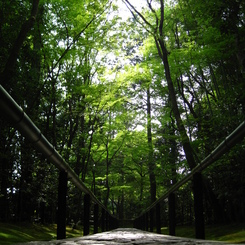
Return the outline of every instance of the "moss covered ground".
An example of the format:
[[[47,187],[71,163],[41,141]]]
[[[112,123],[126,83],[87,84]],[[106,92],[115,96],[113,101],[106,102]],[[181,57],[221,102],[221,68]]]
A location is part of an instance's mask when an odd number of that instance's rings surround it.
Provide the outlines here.
[[[239,223],[237,224],[217,225],[207,225],[205,228],[205,239],[208,240],[212,240],[225,242],[232,243],[245,243],[245,224]],[[195,230],[193,226],[177,226],[176,229],[176,236],[192,238],[195,238]],[[162,234],[169,234],[168,228],[164,226],[161,230]]]
[[[57,227],[55,224],[51,225],[32,224],[26,223],[17,223],[13,224],[9,223],[0,223],[0,244],[3,245],[7,245],[11,244],[18,243],[33,241],[46,241],[56,239],[56,231]],[[72,237],[79,236],[83,236],[82,231],[78,230],[71,230],[73,229],[69,227],[68,226],[66,230],[67,238]]]

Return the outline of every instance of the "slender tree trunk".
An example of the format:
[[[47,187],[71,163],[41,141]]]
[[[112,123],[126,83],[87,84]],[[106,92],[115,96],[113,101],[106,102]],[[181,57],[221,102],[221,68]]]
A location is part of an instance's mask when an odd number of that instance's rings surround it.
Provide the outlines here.
[[[106,195],[104,203],[104,204],[106,208],[108,203],[110,190],[109,181],[109,154],[108,143],[107,141],[106,148],[106,154],[107,152],[106,159],[106,186],[107,192],[106,190]]]
[[[193,151],[186,131],[183,122],[181,118],[180,113],[178,106],[177,101],[174,85],[171,76],[170,69],[168,61],[168,54],[164,41],[163,29],[164,15],[164,1],[162,0],[160,1],[161,5],[161,17],[159,27],[159,37],[155,35],[155,42],[160,56],[164,65],[165,74],[168,86],[169,92],[169,96],[171,104],[172,109],[177,123],[178,130],[181,136],[181,139],[187,162],[191,170],[196,166],[196,163],[194,157]],[[197,181],[193,181],[194,186],[193,191],[195,199],[198,195],[198,191],[203,189],[202,188],[202,184],[201,183]],[[203,211],[198,212],[196,208],[195,210],[195,217],[199,220],[204,217],[200,218],[201,214],[199,214]],[[198,228],[197,226],[196,224],[196,228]],[[194,201],[197,202],[197,200]]]
[[[168,55],[163,39],[156,39],[155,37],[156,46],[157,44],[159,54],[162,59],[164,66],[165,74],[168,86],[169,92],[169,96],[171,104],[171,107],[173,111],[176,120],[179,133],[180,133],[183,147],[189,167],[192,169],[196,166],[195,160],[193,154],[192,148],[182,120],[180,114],[177,102],[176,94],[175,91],[171,76],[170,71],[168,60]]]
[[[122,220],[124,219],[124,191],[122,191],[121,197],[121,201],[119,205],[119,219]]]
[[[143,196],[144,184],[144,178],[142,169],[141,168],[140,181],[140,196],[139,200],[142,201],[143,200]]]
[[[84,112],[85,112],[85,108],[84,106],[82,110],[81,123],[81,137],[80,141],[81,145],[80,144],[79,154],[80,156],[82,161],[77,162],[77,167],[79,171],[79,174],[82,170],[82,181],[85,181],[86,175],[87,174],[86,165],[87,154],[85,154],[85,150],[86,146],[85,141],[86,141],[85,137],[86,131],[86,124]],[[85,94],[83,97],[83,101],[85,98]]]
[[[170,144],[171,150],[170,154],[171,164],[172,182],[171,184],[173,185],[177,183],[177,172],[176,168],[177,154],[177,144],[175,139],[173,138],[171,139],[170,140]],[[174,129],[172,125],[170,136],[174,136]]]
[[[80,118],[80,129],[79,142],[79,146],[77,150],[77,159],[75,168],[75,172],[78,176],[81,172],[82,175],[81,180],[84,181],[86,176],[86,173],[84,169],[86,157],[85,152],[85,140],[84,136],[85,130],[85,121],[84,112],[85,108],[82,108],[82,114]]]
[[[56,80],[53,80],[52,89],[52,139],[54,147],[58,146],[57,145],[56,132],[56,118],[57,112],[56,97],[57,93],[56,88]]]
[[[147,130],[148,148],[149,151],[148,156],[148,162],[149,172],[150,184],[151,202],[153,203],[156,199],[156,184],[155,169],[155,165],[153,157],[153,151],[152,138],[152,134],[151,115],[151,110],[150,93],[150,89],[148,86],[147,91]]]

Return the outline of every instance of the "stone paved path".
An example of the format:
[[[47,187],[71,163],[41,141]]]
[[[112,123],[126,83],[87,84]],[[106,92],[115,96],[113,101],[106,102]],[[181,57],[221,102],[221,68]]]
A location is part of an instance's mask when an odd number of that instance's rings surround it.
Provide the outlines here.
[[[171,245],[169,244],[176,245],[199,245],[197,244],[213,245],[228,244],[226,243],[214,242],[210,241],[182,238],[157,234],[129,228],[120,228],[115,230],[82,237],[72,238],[68,239],[51,241],[47,242],[31,242],[25,244],[32,245],[142,245],[160,245],[164,244]]]

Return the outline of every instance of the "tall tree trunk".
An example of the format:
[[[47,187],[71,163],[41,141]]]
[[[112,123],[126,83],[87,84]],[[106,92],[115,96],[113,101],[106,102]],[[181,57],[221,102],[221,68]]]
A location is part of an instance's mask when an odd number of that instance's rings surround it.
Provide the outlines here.
[[[176,168],[177,160],[177,145],[176,140],[172,137],[170,140],[170,149],[171,149],[170,153],[171,169],[171,178],[172,176],[171,180],[171,184],[173,185],[177,183],[177,166]],[[172,125],[170,130],[170,135],[173,136],[174,136],[175,132],[174,131],[174,125]],[[174,122],[171,123],[174,124]]]
[[[156,199],[156,184],[155,169],[155,165],[153,157],[153,151],[152,138],[152,134],[151,115],[151,110],[150,93],[150,89],[148,86],[147,91],[147,130],[148,148],[148,162],[149,172],[150,184],[151,202],[153,203]]]
[[[164,15],[164,2],[165,1],[161,0],[161,17],[159,27],[159,36],[155,36],[155,41],[158,51],[164,65],[165,74],[168,86],[169,92],[169,96],[171,104],[172,109],[177,123],[178,130],[181,136],[181,140],[189,168],[192,170],[196,165],[192,148],[186,131],[183,122],[181,118],[179,109],[178,107],[176,95],[173,82],[171,76],[170,69],[168,61],[168,53],[164,41],[163,29]],[[193,191],[195,202],[195,204],[200,205],[202,207],[200,199],[196,198],[200,196],[198,192],[202,189],[202,181],[193,181]],[[196,226],[196,230],[201,233],[200,237],[204,236],[204,231],[202,230],[203,226],[203,216],[201,215],[202,211],[198,212],[198,206],[195,209],[195,217],[200,221]]]
[[[168,60],[168,53],[163,40],[163,35],[162,38],[155,38],[155,42],[157,46],[159,54],[161,58],[164,65],[165,74],[168,86],[170,102],[171,102],[171,107],[173,111],[177,124],[178,130],[181,136],[181,139],[183,147],[189,167],[192,169],[196,166],[195,160],[193,154],[192,148],[186,131],[182,120],[180,114],[177,102],[176,94],[175,91],[171,76],[170,71]]]
[[[104,204],[106,208],[108,203],[110,191],[109,180],[109,151],[108,146],[108,142],[107,140],[106,147],[106,155],[107,153],[106,158],[106,195],[104,203]]]

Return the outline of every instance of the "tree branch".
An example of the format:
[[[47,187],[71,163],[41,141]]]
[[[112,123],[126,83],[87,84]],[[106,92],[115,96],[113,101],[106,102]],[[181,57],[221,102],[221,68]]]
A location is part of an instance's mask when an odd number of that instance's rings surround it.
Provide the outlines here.
[[[156,31],[158,26],[159,20],[157,15],[155,9],[153,9],[152,4],[151,5],[152,0],[148,1],[150,0],[147,0],[148,5],[150,9],[152,12],[153,13],[154,13],[156,20],[156,26],[155,31]]]
[[[144,16],[127,0],[123,0],[123,1],[134,17],[136,21],[137,20],[136,15],[135,16],[134,12],[142,19],[144,23],[152,29],[155,30],[154,26],[152,26],[150,22],[148,22]],[[150,33],[154,35],[154,33],[153,32],[146,28],[146,30]],[[142,26],[142,23],[141,22],[137,22],[140,23]]]

